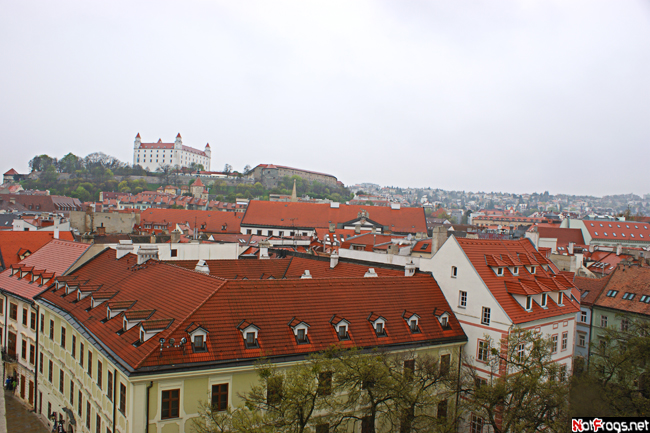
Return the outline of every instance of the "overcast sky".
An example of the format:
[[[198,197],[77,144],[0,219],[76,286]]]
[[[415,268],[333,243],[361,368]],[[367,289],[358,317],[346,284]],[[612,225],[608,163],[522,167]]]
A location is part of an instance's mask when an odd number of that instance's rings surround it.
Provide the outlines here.
[[[258,1],[0,1],[0,144],[2,173],[12,167],[24,173],[32,156],[45,153],[59,158],[69,152],[82,156],[99,150],[132,164],[133,139],[139,131],[144,142],[172,142],[179,131],[184,144],[202,149],[208,141],[212,149],[212,168],[220,171],[227,162],[240,171],[246,164],[271,163],[330,173],[345,183],[373,182],[382,185],[443,188],[447,190],[562,193],[598,195],[650,192],[650,1],[550,1]]]

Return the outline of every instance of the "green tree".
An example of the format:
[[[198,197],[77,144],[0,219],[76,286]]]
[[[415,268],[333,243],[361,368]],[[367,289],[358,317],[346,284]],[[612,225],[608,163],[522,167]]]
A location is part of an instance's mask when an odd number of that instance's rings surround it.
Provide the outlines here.
[[[58,162],[59,171],[63,173],[68,173],[73,174],[82,167],[82,159],[71,153],[69,153],[62,158]]]
[[[490,348],[487,355],[487,367],[492,373],[486,381],[482,380],[476,369],[470,368],[464,376],[465,380],[463,387],[469,410],[483,418],[496,433],[509,433],[545,431],[552,432],[566,432],[569,388],[565,369],[551,359],[553,343],[549,338],[545,338],[538,332],[516,328],[509,333],[507,338],[497,343],[486,335],[486,342]]]
[[[44,154],[36,156],[29,161],[29,167],[31,168],[31,172],[38,172],[47,170],[48,167],[52,166],[56,166],[57,160],[48,155]]]

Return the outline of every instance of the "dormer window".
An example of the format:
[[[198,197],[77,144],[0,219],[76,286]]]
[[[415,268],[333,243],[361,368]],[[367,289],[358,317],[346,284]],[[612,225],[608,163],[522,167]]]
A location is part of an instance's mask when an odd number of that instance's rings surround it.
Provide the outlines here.
[[[442,328],[446,330],[446,329],[450,329],[450,322],[449,324],[450,315],[448,312],[444,311],[441,313],[436,313],[434,310],[434,314],[438,320]]]
[[[245,320],[243,320],[237,327],[242,334],[244,341],[245,347],[246,349],[255,348],[259,348],[258,335],[259,328],[255,325]]]
[[[140,343],[143,343],[145,340],[145,333],[144,329],[141,329],[140,332]]]
[[[386,332],[385,327],[386,319],[374,313],[371,313],[367,320],[372,324],[374,331],[378,337],[382,337],[386,336]]]
[[[534,275],[536,272],[536,266],[531,266],[530,269],[530,273]]]
[[[546,293],[542,293],[541,298],[541,305],[543,308],[547,307],[547,295]]]
[[[307,335],[309,326],[308,324],[293,317],[288,325],[292,328],[295,337],[298,344],[308,344],[309,340]]]
[[[333,327],[340,341],[348,340],[350,339],[349,330],[349,322],[341,317],[336,315],[335,315],[330,319],[330,323]]]
[[[345,340],[349,339],[349,337],[347,329],[347,325],[343,324],[342,324],[338,326],[338,330],[337,334],[339,338],[339,340]]]
[[[527,296],[526,299],[526,310],[531,311],[532,309],[532,298],[531,296]]]
[[[499,276],[503,276],[503,267],[498,267],[496,270],[497,275]]]
[[[406,322],[410,329],[411,333],[418,333],[420,332],[419,325],[419,319],[420,317],[416,314],[405,310],[402,316]]]
[[[518,276],[519,274],[519,268],[517,267],[512,267],[514,268],[510,268],[512,269],[512,273],[514,276]]]
[[[563,305],[563,299],[564,295],[563,292],[559,292],[558,301],[558,305]]]
[[[205,347],[205,343],[204,336],[202,335],[195,335],[192,341],[192,345],[195,350],[203,350]]]

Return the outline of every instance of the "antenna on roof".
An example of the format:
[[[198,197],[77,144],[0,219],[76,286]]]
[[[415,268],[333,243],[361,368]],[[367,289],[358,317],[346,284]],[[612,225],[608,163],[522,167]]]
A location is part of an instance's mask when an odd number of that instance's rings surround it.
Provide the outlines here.
[[[162,356],[163,345],[164,345],[165,340],[164,338],[160,338],[159,340],[160,346],[160,356]]]

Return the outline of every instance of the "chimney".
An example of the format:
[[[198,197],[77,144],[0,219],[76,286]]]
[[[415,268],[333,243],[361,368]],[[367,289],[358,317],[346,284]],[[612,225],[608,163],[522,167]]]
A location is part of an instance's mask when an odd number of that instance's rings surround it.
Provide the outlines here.
[[[388,246],[387,250],[387,254],[390,254],[395,255],[399,253],[399,246],[396,244],[392,244]]]
[[[181,231],[176,229],[172,231],[170,235],[171,237],[171,243],[179,243],[180,241]]]
[[[151,259],[158,260],[158,248],[156,245],[146,244],[142,244],[137,252],[138,261],[136,262],[139,264],[144,264],[147,260]]]
[[[378,277],[378,274],[376,273],[374,268],[369,268],[367,272],[364,275],[364,277]]]
[[[361,225],[358,223],[356,224],[355,225],[355,234],[360,234],[361,229]]]
[[[412,260],[405,266],[405,276],[408,277],[413,276],[415,273],[416,267]]]
[[[618,244],[616,248],[616,254],[617,256],[621,255],[622,251],[622,245],[620,244]]]
[[[260,254],[259,258],[262,259],[269,259],[268,249],[271,245],[269,241],[268,240],[264,240],[264,241],[259,242],[258,246],[260,250]]]
[[[155,244],[156,242],[156,237],[155,233],[151,233],[150,239],[150,243]]]
[[[133,245],[131,240],[120,240],[118,245],[116,247],[116,259],[119,259],[127,254],[132,252],[133,250]]]
[[[301,275],[301,279],[311,279],[312,277],[309,270],[305,270],[303,274]]]
[[[589,252],[593,253],[594,251],[594,246],[595,245],[591,244],[589,246]]]
[[[54,226],[54,230],[53,237],[54,239],[58,239],[60,238],[59,221],[58,219],[55,219]]]
[[[210,271],[208,266],[205,260],[199,260],[196,265],[195,267],[195,271],[203,273],[209,275]]]
[[[573,242],[569,242],[568,247],[568,251],[569,255],[573,255],[574,253],[574,244]]]
[[[332,269],[336,267],[338,263],[339,257],[337,251],[333,251],[330,256],[330,268]]]
[[[330,222],[329,225],[329,231],[330,233],[334,233],[335,232],[336,224]]]

